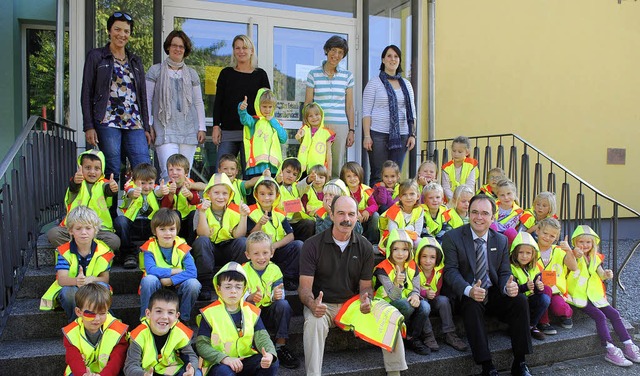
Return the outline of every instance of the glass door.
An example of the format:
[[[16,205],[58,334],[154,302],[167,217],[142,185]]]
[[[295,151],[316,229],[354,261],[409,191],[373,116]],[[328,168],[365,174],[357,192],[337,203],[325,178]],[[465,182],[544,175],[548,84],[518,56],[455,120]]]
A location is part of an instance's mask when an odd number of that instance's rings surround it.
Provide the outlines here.
[[[212,126],[213,106],[217,76],[223,67],[229,66],[232,52],[231,42],[237,34],[247,34],[255,44],[259,67],[266,71],[278,101],[276,116],[283,124],[289,135],[289,141],[283,147],[283,156],[296,156],[299,145],[293,136],[301,125],[301,109],[305,98],[306,80],[309,70],[320,65],[325,58],[323,47],[326,40],[333,35],[340,35],[348,41],[350,53],[342,62],[341,66],[359,76],[356,62],[361,60],[356,44],[356,19],[323,14],[321,23],[317,14],[277,9],[261,8],[200,1],[186,1],[169,0],[163,2],[163,36],[175,28],[181,28],[192,40],[194,48],[186,63],[198,70],[203,86],[207,124]],[[360,161],[359,142],[349,149],[348,160]],[[355,104],[360,103],[362,89],[356,79]],[[206,166],[211,163],[205,160]]]

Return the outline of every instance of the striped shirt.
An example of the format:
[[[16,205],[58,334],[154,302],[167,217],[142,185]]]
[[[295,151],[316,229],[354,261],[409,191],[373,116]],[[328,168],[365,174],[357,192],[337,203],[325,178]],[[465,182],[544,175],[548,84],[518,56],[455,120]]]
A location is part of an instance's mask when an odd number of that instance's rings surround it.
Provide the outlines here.
[[[327,124],[348,125],[348,120],[346,114],[345,104],[346,90],[354,87],[355,83],[353,75],[350,71],[342,69],[338,66],[337,71],[333,78],[329,78],[322,68],[327,61],[323,61],[322,66],[310,70],[307,79],[307,87],[314,89],[314,101],[320,105],[324,112],[324,122]]]
[[[371,130],[379,133],[389,134],[390,117],[388,96],[385,87],[379,77],[373,77],[367,84],[363,93],[362,117],[371,117]],[[395,91],[398,107],[398,114],[400,130],[400,135],[409,135],[409,131],[407,121],[404,95],[400,87]],[[410,82],[403,78],[409,93],[414,119],[416,118],[415,109],[415,103],[413,89]],[[417,129],[417,126],[413,128]]]

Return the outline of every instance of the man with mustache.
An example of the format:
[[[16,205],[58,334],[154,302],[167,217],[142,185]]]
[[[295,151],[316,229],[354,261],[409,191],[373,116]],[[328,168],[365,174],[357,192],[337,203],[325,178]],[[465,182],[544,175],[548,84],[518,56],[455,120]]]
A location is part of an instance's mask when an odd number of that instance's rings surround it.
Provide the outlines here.
[[[332,227],[306,240],[300,255],[300,280],[298,292],[304,306],[304,346],[306,375],[321,375],[323,355],[326,337],[330,328],[335,325],[334,320],[338,313],[353,304],[352,298],[359,295],[359,302],[355,302],[360,312],[349,312],[363,319],[371,318],[371,299],[374,295],[372,287],[372,278],[374,262],[372,245],[365,237],[353,231],[356,224],[358,211],[356,202],[351,196],[336,196],[332,202],[330,216],[333,222]],[[385,367],[388,375],[400,375],[400,371],[407,369],[402,339],[398,332],[402,322],[397,327],[391,325],[388,330],[394,331],[394,341],[386,347],[382,346]],[[391,316],[400,313],[390,306],[383,309],[391,309]],[[385,304],[385,302],[377,301],[373,304]]]

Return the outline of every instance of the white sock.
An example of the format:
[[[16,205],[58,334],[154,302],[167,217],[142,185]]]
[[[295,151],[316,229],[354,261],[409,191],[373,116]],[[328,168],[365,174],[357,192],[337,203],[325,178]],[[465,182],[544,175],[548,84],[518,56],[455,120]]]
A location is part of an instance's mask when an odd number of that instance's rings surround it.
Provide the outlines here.
[[[624,340],[623,344],[628,345],[634,344],[632,343],[634,342],[630,339],[625,341]]]
[[[388,371],[387,374],[387,376],[400,376],[400,371]]]
[[[611,343],[607,342],[606,344],[606,348],[614,348],[615,346]]]

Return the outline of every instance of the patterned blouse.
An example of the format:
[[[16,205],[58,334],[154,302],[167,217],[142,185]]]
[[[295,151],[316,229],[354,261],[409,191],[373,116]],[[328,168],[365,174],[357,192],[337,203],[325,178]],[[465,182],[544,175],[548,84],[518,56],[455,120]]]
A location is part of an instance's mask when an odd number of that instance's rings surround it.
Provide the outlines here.
[[[122,63],[115,59],[113,72],[111,81],[110,96],[105,115],[102,121],[102,125],[114,128],[127,129],[142,129],[142,121],[138,104],[133,73],[130,70],[128,60]]]

